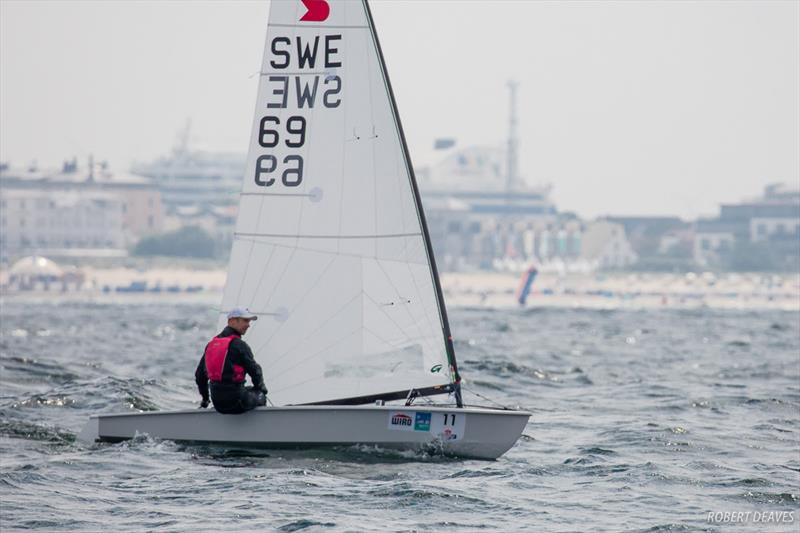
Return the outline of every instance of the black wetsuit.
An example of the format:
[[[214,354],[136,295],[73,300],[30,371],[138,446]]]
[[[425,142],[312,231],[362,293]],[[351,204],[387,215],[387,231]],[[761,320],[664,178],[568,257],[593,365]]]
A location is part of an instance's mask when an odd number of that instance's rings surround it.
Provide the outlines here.
[[[260,366],[255,360],[250,348],[241,338],[233,338],[229,345],[223,368],[221,382],[209,382],[208,373],[205,360],[205,350],[195,372],[195,377],[199,392],[206,403],[209,399],[209,393],[215,409],[219,412],[225,414],[240,414],[259,406],[266,405],[266,395],[260,390],[264,387],[262,370]],[[244,382],[237,383],[233,380],[234,372],[234,364],[242,367],[246,374],[250,376],[254,386],[246,388]],[[228,325],[218,336],[222,338],[240,334]]]

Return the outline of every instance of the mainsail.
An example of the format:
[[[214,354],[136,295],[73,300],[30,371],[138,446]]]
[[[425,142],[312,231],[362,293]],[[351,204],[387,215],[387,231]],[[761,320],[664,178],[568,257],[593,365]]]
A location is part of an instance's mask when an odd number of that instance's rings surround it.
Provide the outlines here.
[[[419,197],[401,127],[368,6],[361,0],[273,0],[271,9],[245,176],[222,310],[245,305],[261,316],[246,337],[265,373],[271,399],[276,405],[357,401],[400,396],[413,389],[427,394],[448,391],[459,381],[445,309]]]

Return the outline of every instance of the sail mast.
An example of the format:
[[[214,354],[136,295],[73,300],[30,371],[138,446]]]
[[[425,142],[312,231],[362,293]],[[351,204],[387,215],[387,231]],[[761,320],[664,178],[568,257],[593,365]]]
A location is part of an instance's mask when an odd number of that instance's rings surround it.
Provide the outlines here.
[[[452,372],[453,390],[458,408],[463,406],[460,385],[461,380],[458,370],[453,341],[441,286],[430,237],[420,195],[405,136],[389,76],[369,5],[368,0],[363,0],[371,35],[377,51],[381,70],[387,89],[394,119],[399,133],[404,158],[419,220],[422,230],[422,234],[437,300],[445,346],[450,367]]]

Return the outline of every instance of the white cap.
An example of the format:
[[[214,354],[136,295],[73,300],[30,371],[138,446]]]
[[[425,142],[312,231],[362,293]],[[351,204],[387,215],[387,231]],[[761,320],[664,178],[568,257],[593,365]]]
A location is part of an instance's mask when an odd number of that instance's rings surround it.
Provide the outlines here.
[[[243,318],[253,320],[257,320],[258,317],[247,308],[236,307],[229,311],[227,315],[227,319],[238,318]]]

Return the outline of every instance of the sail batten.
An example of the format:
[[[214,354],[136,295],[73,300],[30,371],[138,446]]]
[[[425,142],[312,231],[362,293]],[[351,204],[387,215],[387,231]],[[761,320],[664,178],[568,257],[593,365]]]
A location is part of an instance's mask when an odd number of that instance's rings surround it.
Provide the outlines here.
[[[291,234],[250,233],[234,233],[235,236],[250,237],[263,237],[286,238],[330,239],[379,239],[388,238],[409,237],[422,236],[422,233],[416,233],[384,234],[350,235],[335,234],[337,235],[313,235]]]
[[[423,389],[449,392],[455,365],[448,342],[449,332],[433,256],[407,149],[368,7],[362,0],[329,0],[326,19],[310,23],[302,20],[307,12],[301,0],[272,2],[245,175],[222,309],[246,304],[265,315],[249,330],[247,339],[263,369],[275,405],[338,401],[344,398],[365,398],[401,390]]]

